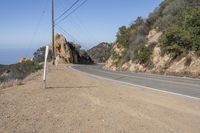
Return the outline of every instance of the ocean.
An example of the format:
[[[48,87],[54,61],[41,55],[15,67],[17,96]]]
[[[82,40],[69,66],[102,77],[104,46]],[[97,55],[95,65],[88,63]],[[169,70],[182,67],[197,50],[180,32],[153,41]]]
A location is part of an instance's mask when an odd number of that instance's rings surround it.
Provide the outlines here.
[[[37,50],[36,49],[32,49],[18,48],[14,49],[14,48],[9,49],[7,48],[3,49],[5,48],[1,49],[0,50],[0,64],[6,65],[18,63],[19,59],[25,57],[33,57],[33,53]]]

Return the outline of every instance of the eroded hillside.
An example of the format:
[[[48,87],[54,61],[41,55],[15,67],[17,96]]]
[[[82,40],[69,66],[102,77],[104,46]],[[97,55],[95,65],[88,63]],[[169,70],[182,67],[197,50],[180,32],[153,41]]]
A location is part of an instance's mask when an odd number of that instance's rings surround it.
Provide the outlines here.
[[[106,68],[114,70],[126,70],[140,72],[146,72],[161,73],[193,77],[200,77],[200,20],[200,0],[166,0],[161,3],[159,7],[155,9],[153,13],[151,13],[147,19],[145,19],[138,17],[136,21],[128,27],[124,26],[120,27],[117,35],[117,39],[111,51],[111,55],[106,64]]]

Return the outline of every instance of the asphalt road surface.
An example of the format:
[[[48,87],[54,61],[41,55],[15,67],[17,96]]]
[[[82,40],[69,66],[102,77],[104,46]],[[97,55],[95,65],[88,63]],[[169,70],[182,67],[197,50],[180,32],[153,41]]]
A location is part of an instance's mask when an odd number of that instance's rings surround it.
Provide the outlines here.
[[[165,92],[183,96],[192,98],[200,100],[200,79],[194,79],[182,77],[169,76],[153,74],[145,73],[122,72],[117,71],[117,72],[102,69],[102,65],[75,65],[71,67],[76,70],[96,76],[108,79],[126,83],[128,84],[137,86],[151,89]]]

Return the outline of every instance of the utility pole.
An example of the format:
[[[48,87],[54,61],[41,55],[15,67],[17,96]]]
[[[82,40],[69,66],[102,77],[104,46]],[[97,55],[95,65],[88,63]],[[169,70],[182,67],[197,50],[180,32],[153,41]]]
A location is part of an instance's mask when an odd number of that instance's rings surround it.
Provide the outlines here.
[[[54,25],[55,27],[54,22],[54,0],[52,0],[52,45],[53,59],[53,66],[55,63],[55,53],[54,40]]]

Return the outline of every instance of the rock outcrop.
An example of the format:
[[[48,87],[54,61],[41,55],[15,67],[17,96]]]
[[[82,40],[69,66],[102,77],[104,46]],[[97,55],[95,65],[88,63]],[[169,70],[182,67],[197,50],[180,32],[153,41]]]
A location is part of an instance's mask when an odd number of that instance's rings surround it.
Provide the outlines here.
[[[21,58],[19,59],[19,63],[29,62],[33,62],[33,58],[32,57],[30,58]]]
[[[125,48],[121,47],[121,45],[117,44],[115,44],[112,49],[112,53],[113,53],[115,54],[111,54],[110,58],[106,61],[105,69],[106,68],[107,69],[117,71],[115,70],[119,69],[117,65],[117,63],[118,63],[120,58],[124,55],[121,54],[124,52]]]
[[[200,78],[200,58],[195,55],[195,54],[191,52],[187,56],[183,57],[180,59],[171,63],[171,65],[167,68],[166,73],[169,74],[173,74],[181,76],[198,77]]]
[[[69,63],[76,64],[92,64],[93,62],[89,55],[88,55],[86,51],[80,49],[80,46],[76,46],[75,44],[68,42],[64,36],[59,34],[56,34],[55,39],[54,47],[55,51],[55,55],[58,62],[59,63],[64,63],[71,64]],[[52,50],[52,47],[51,48]]]
[[[169,55],[165,54],[163,55],[159,44],[158,41],[159,37],[163,34],[160,32],[156,32],[156,30],[151,30],[148,35],[147,38],[147,42],[145,45],[148,47],[153,47],[150,45],[154,44],[151,57],[150,59],[151,63],[152,63],[150,68],[147,64],[140,64],[137,62],[130,60],[129,61],[124,63],[121,67],[116,66],[116,62],[118,62],[117,58],[112,58],[113,54],[111,56],[106,63],[105,68],[116,71],[114,70],[126,70],[136,72],[143,72],[160,73],[165,74],[182,76],[193,77],[199,77],[200,79],[200,58],[195,55],[194,52],[190,52],[190,53],[184,56],[179,57],[178,59],[174,59]],[[114,44],[113,51],[120,57],[122,54],[124,49],[119,47],[118,48],[118,44]]]
[[[55,39],[54,46],[56,58],[57,56],[60,57],[60,61],[64,63],[76,63],[78,62],[74,62],[73,58],[72,51],[69,45],[70,45],[66,40],[64,36],[62,35],[56,34],[55,38],[53,39]]]

